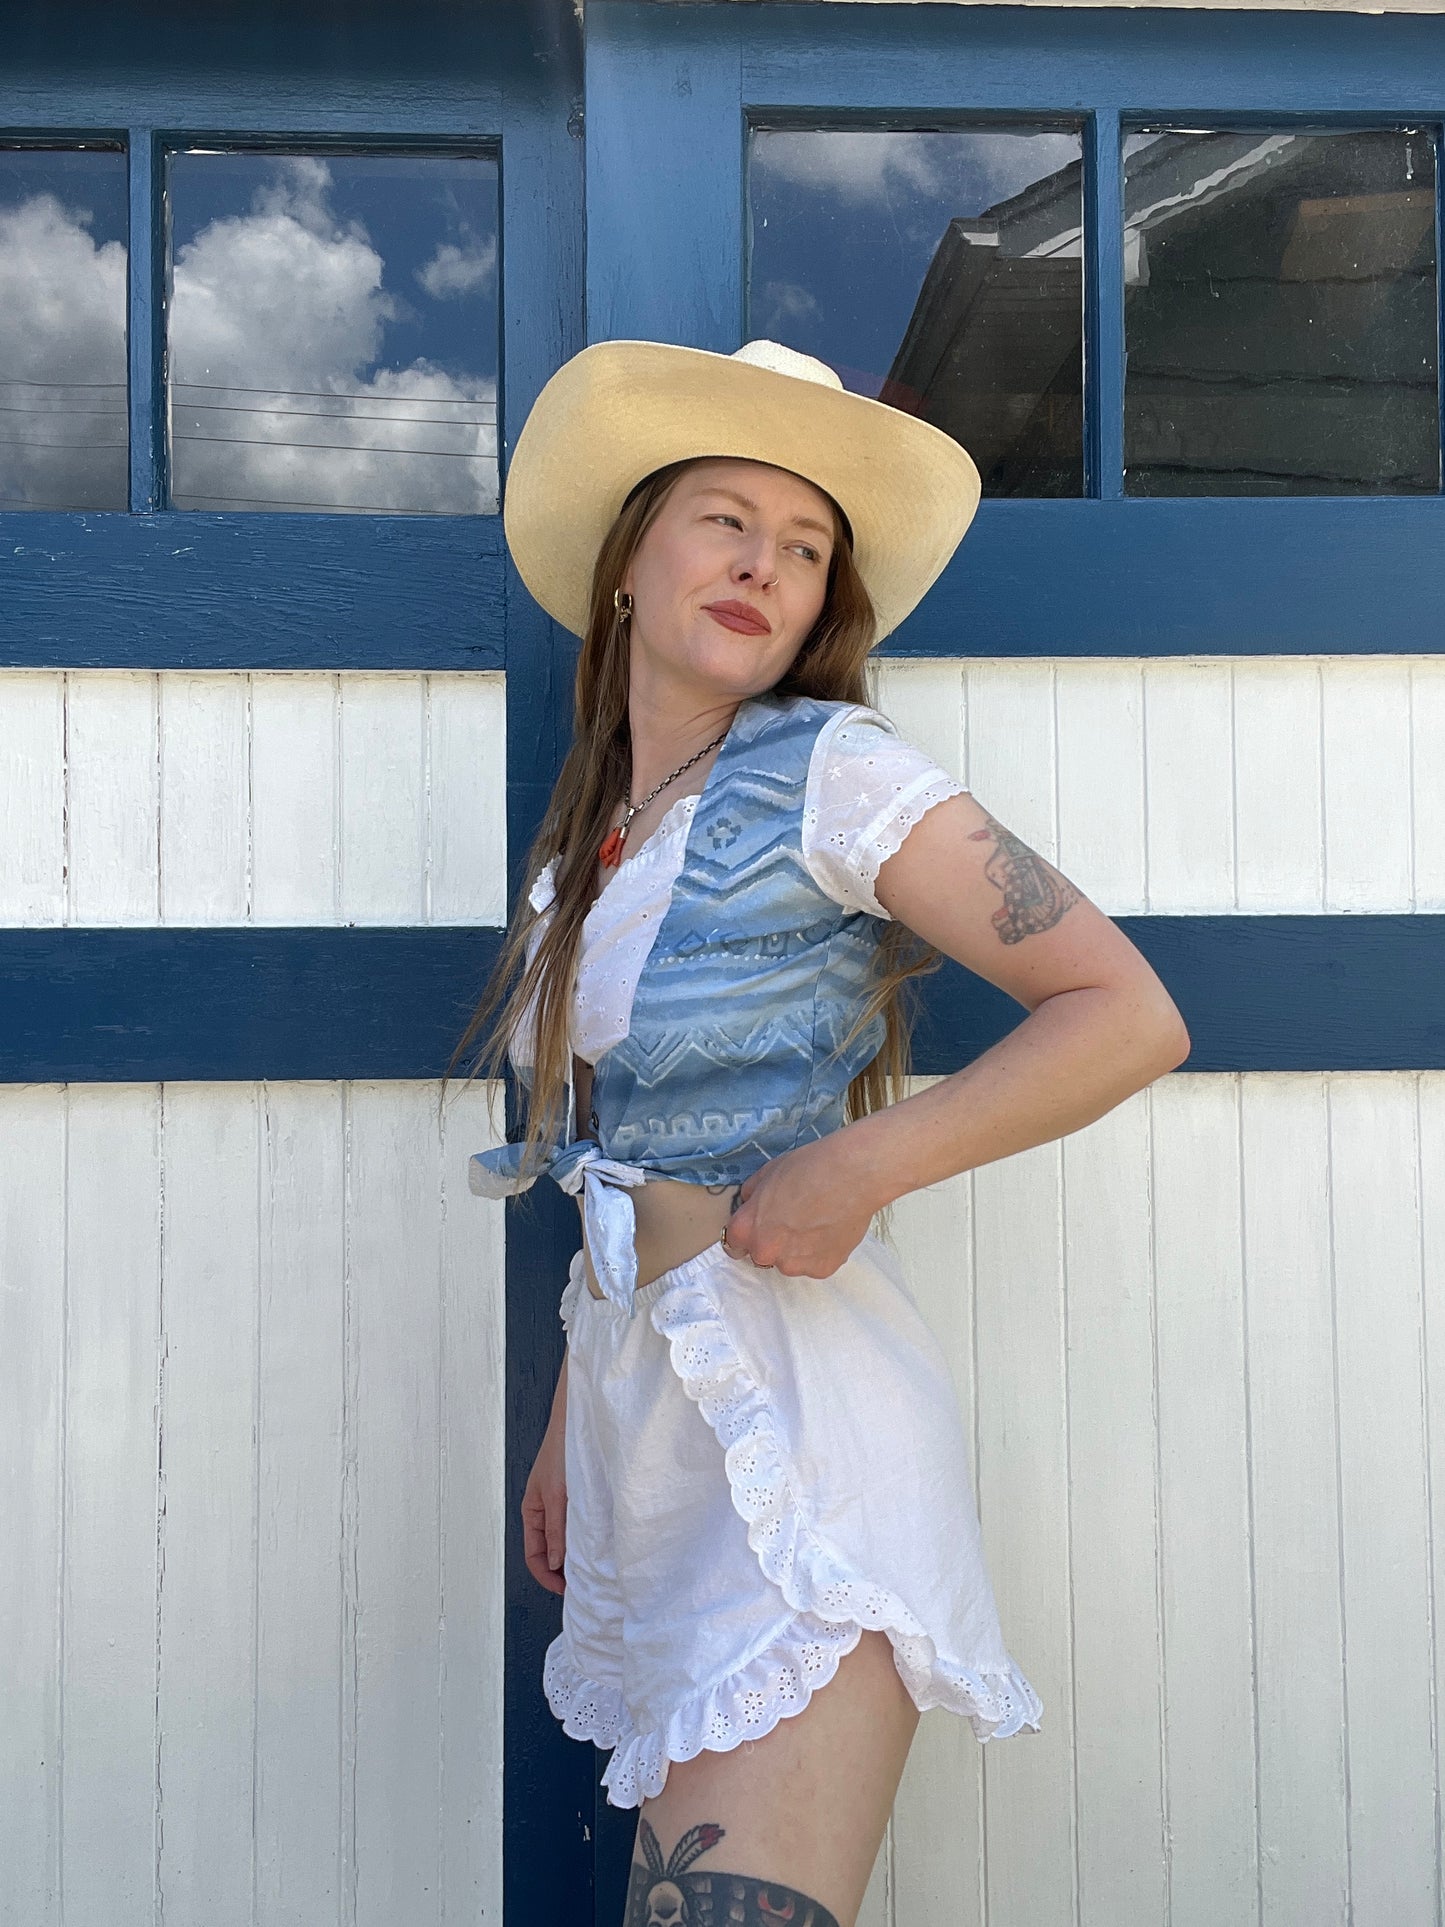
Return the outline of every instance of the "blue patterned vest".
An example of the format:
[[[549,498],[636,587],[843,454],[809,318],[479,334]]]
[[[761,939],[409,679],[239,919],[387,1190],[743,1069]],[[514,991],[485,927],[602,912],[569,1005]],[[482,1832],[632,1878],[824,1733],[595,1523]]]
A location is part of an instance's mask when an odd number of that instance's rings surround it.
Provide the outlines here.
[[[885,1023],[878,1014],[847,1045],[843,1042],[866,1002],[884,920],[839,906],[812,878],[801,851],[804,802],[813,744],[838,703],[768,694],[741,704],[690,820],[682,869],[636,986],[627,1038],[604,1053],[593,1071],[595,1136],[556,1143],[544,1167],[569,1193],[583,1190],[589,1253],[605,1295],[631,1311],[636,1269],[630,1188],[652,1176],[702,1183],[739,1183],[773,1157],[842,1126],[848,1085],[882,1047]],[[470,1187],[481,1195],[502,1196],[528,1187],[519,1173],[520,1145],[510,1144],[470,1159]]]

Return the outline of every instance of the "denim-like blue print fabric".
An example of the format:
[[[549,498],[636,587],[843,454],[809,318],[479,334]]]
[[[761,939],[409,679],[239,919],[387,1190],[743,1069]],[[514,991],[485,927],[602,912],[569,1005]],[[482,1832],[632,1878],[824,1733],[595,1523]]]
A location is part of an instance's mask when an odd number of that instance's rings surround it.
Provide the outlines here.
[[[650,1175],[699,1183],[736,1184],[785,1151],[842,1126],[848,1085],[883,1044],[884,1020],[877,1015],[846,1046],[844,1041],[866,1002],[885,920],[840,906],[812,878],[802,852],[802,816],[810,759],[818,733],[840,705],[815,699],[768,695],[743,702],[714,764],[689,827],[684,863],[635,992],[628,1036],[599,1059],[592,1084],[597,1136],[556,1143],[542,1168],[568,1192],[583,1191],[588,1246],[603,1293],[630,1311],[636,1276],[633,1206],[626,1192]],[[473,1191],[496,1197],[527,1189],[536,1174],[519,1175],[520,1145],[474,1154],[468,1168]]]

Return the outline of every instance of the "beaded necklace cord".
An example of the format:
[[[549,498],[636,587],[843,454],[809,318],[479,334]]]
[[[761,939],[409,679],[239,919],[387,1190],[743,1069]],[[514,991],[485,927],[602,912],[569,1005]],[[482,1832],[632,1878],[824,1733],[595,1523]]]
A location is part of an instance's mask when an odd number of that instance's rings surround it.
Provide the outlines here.
[[[621,823],[610,830],[600,846],[599,861],[605,867],[616,867],[621,862],[625,840],[631,820],[675,780],[711,750],[720,746],[729,733],[725,730],[671,773],[638,803],[629,805]]]

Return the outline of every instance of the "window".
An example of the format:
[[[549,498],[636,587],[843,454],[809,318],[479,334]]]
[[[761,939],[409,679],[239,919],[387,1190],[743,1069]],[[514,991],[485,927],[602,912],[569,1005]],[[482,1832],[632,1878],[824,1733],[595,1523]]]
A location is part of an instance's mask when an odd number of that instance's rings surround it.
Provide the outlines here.
[[[1124,140],[1125,488],[1131,494],[1435,493],[1440,488],[1435,155],[1428,129],[1321,132],[1260,128],[1243,131],[1137,131]]]
[[[30,145],[0,147],[0,509],[124,509],[127,502],[127,172],[125,151],[116,143],[70,147]]]
[[[178,509],[436,514],[494,514],[498,506],[497,416],[498,260],[497,168],[491,156],[273,151],[246,153],[184,149],[169,155],[168,411],[172,505]]]
[[[1082,347],[1083,323],[1081,138],[1077,129],[758,130],[750,149],[749,334],[769,336],[830,362],[849,387],[931,421],[969,447],[988,495],[1057,496],[1083,493]]]

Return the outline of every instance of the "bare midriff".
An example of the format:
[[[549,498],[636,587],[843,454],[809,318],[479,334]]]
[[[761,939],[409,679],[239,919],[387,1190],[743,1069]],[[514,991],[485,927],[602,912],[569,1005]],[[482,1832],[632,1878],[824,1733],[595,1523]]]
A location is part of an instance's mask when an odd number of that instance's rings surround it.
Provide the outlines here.
[[[713,1187],[676,1180],[651,1179],[628,1192],[636,1211],[637,1288],[641,1288],[670,1269],[714,1245],[728,1220],[733,1198],[740,1186]],[[584,1270],[588,1290],[594,1298],[602,1298],[587,1248],[584,1228]]]

